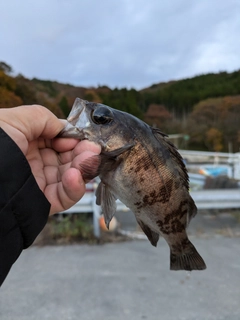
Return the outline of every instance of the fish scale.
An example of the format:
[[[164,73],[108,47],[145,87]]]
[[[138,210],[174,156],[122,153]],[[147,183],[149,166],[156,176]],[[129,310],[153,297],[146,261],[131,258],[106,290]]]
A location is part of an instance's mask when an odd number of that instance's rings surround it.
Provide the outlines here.
[[[186,229],[192,217],[196,216],[197,210],[194,202],[189,193],[188,175],[182,158],[175,147],[159,129],[151,127],[144,122],[130,114],[114,109],[99,103],[90,102],[77,98],[69,115],[67,125],[59,135],[63,137],[71,137],[93,141],[101,146],[102,150],[101,154],[95,156],[95,165],[91,168],[90,164],[91,160],[87,159],[81,164],[80,169],[84,178],[89,179],[99,175],[101,181],[96,192],[96,201],[102,208],[106,224],[108,227],[116,209],[116,199],[120,199],[134,213],[138,223],[148,238],[152,245],[156,246],[160,235],[165,239],[170,248],[170,270],[202,270],[206,268],[204,261],[188,238]]]

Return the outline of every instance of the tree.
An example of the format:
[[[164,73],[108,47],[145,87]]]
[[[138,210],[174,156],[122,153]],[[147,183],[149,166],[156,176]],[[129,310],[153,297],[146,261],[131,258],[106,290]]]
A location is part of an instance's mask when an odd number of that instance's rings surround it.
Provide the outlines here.
[[[7,90],[14,91],[16,87],[16,82],[14,78],[6,74],[5,73],[4,71],[0,70],[0,87],[3,87],[7,89]]]
[[[12,67],[4,62],[0,61],[0,70],[7,74],[11,74],[13,72]]]
[[[66,118],[69,115],[70,109],[68,105],[68,102],[66,96],[63,96],[59,103],[60,104],[58,104],[62,111]]]
[[[103,104],[105,104],[113,108],[130,113],[136,116],[137,117],[141,118],[143,117],[143,113],[141,107],[141,94],[134,89],[127,90],[129,89],[124,88],[120,89],[116,88],[109,92],[99,91],[98,92]]]
[[[215,151],[221,151],[223,149],[222,134],[218,129],[214,128],[210,128],[206,133],[205,135],[206,139],[206,144],[209,145],[209,149]]]
[[[219,149],[219,148],[228,152],[228,148],[229,142],[233,147],[233,151],[238,151],[239,149],[238,135],[240,119],[240,96],[227,96],[222,98],[213,98],[204,100],[195,105],[193,111],[189,116],[187,122],[187,132],[191,138],[190,144],[196,148],[206,148],[210,150]]]
[[[6,74],[4,71],[0,70],[0,108],[5,108],[14,107],[22,104],[23,102],[21,98],[16,95],[14,91],[15,91],[16,87],[16,83],[15,79]]]
[[[27,79],[21,75],[19,75],[15,78],[16,86],[16,87],[14,91],[16,95],[20,97],[22,100],[24,104],[32,104],[37,103],[36,93],[33,85],[32,84],[31,80]]]
[[[0,108],[6,108],[15,107],[23,104],[23,103],[20,97],[16,96],[15,93],[10,91],[3,87],[0,87]]]
[[[149,108],[148,106],[147,112],[144,115],[144,120],[151,126],[160,128],[161,130],[166,132],[167,131],[167,127],[169,123],[172,119],[173,117],[171,113],[166,109],[164,105],[154,104],[150,104]]]
[[[88,89],[88,91],[87,89],[84,95],[84,99],[90,102],[94,102],[101,103],[102,101],[100,97],[97,93],[96,90],[92,89]]]

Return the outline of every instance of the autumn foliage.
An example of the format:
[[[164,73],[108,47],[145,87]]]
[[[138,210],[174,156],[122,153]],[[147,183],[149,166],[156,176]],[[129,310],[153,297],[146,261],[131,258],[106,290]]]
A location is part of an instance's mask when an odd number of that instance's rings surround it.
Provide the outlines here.
[[[229,148],[235,151],[238,151],[240,146],[239,142],[240,108],[240,95],[235,96],[228,96],[220,98],[212,98],[202,101],[195,105],[193,111],[189,114],[187,124],[186,130],[191,137],[191,145],[197,145],[202,148],[214,151],[227,151]]]
[[[19,96],[15,94],[16,84],[16,83],[15,79],[7,75],[4,71],[0,70],[0,108],[6,108],[13,107],[17,105],[21,105],[22,104],[22,100]]]

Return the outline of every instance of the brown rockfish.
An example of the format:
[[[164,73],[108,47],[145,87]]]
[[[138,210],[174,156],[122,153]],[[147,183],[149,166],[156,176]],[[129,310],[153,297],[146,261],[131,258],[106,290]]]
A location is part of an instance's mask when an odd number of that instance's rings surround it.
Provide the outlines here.
[[[87,160],[81,165],[80,169],[84,178],[89,179],[99,175],[101,181],[96,192],[96,201],[102,208],[106,224],[108,227],[116,209],[116,199],[122,201],[135,215],[137,221],[153,246],[156,246],[160,235],[166,240],[170,248],[170,270],[201,270],[206,268],[205,263],[187,236],[186,229],[191,219],[198,212],[195,204],[189,193],[189,183],[187,171],[180,155],[175,147],[159,129],[151,127],[132,115],[109,107],[103,104],[90,102],[77,98],[67,119],[67,125],[59,135],[63,137],[72,137],[89,140],[101,145],[102,151],[100,155],[95,157],[94,165]]]

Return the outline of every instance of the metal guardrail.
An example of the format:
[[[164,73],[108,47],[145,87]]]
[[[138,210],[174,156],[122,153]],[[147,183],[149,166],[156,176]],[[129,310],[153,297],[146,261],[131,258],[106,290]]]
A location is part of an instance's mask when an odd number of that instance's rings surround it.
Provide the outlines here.
[[[207,189],[209,190],[194,191],[190,192],[192,197],[197,205],[198,209],[221,209],[236,208],[240,208],[240,189],[213,189],[215,190]],[[69,214],[74,213],[93,212],[93,222],[94,236],[98,238],[100,237],[99,219],[101,212],[101,208],[96,205],[95,191],[87,192],[79,202],[69,209],[60,213]],[[129,211],[129,209],[121,202],[117,199],[117,211]]]
[[[191,195],[195,202],[198,209],[221,209],[236,208],[240,208],[240,189],[209,189],[205,190],[195,191],[190,192]]]

